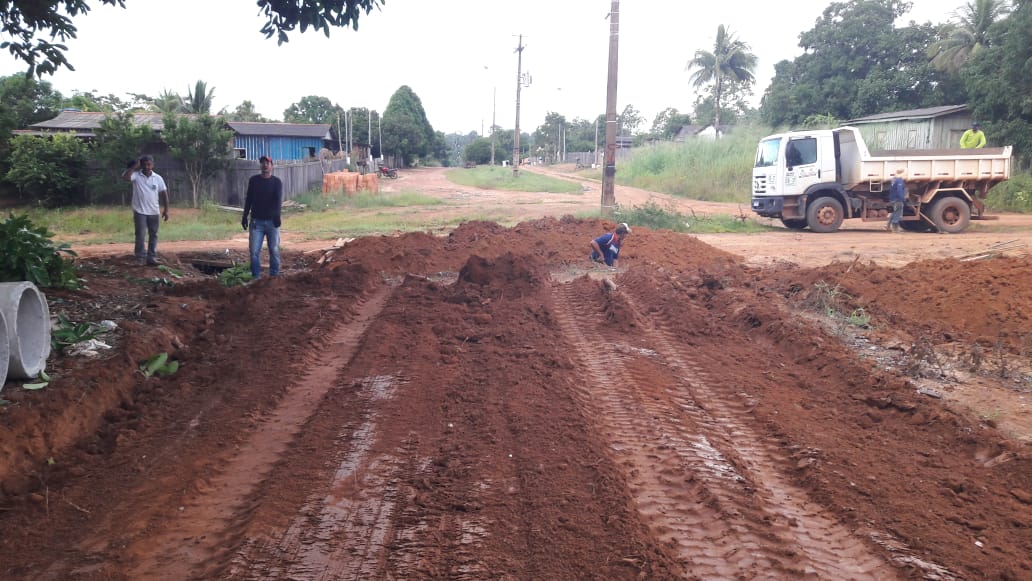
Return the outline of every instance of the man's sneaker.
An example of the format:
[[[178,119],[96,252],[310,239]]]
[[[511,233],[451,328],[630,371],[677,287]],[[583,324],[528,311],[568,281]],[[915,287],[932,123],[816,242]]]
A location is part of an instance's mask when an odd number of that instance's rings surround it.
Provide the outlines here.
[[[148,266],[158,266],[159,262],[155,259],[147,259],[146,264]]]

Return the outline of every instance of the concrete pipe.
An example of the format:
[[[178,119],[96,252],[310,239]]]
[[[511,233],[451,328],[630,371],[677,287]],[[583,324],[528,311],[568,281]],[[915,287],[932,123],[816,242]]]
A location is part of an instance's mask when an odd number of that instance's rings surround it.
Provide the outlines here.
[[[6,319],[2,311],[0,311],[0,390],[2,390],[6,381],[9,364],[10,352],[10,347],[8,339]]]
[[[35,378],[44,368],[51,349],[51,335],[49,311],[45,297],[32,282],[15,282],[11,283],[0,283],[0,309],[5,319],[9,350],[9,365],[7,371],[9,377],[27,379]]]

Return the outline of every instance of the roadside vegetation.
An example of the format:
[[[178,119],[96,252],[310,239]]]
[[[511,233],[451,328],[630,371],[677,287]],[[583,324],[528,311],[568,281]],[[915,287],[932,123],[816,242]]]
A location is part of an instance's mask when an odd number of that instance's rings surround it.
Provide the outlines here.
[[[515,179],[511,168],[498,166],[492,166],[469,169],[455,169],[447,172],[447,178],[457,184],[484,189],[535,192],[564,193],[581,193],[582,189],[578,184],[568,181],[540,175],[529,172],[522,172]]]

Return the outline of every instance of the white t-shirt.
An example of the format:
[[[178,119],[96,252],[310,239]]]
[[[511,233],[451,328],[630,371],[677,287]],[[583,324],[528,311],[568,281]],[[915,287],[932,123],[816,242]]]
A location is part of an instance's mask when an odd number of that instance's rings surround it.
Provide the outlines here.
[[[168,190],[162,177],[153,171],[150,177],[144,175],[142,171],[136,171],[131,174],[132,194],[132,207],[135,212],[145,215],[160,215],[159,193]]]

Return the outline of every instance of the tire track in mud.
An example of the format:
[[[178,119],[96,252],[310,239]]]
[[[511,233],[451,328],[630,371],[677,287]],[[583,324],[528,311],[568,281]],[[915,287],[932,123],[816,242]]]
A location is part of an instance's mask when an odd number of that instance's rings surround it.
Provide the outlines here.
[[[277,462],[287,451],[291,442],[317,408],[327,392],[337,384],[337,379],[351,360],[365,332],[383,309],[391,293],[391,287],[382,287],[359,302],[354,317],[332,330],[323,347],[308,366],[308,372],[288,387],[276,409],[259,419],[248,440],[237,447],[233,455],[222,463],[218,474],[202,482],[194,483],[182,501],[179,517],[168,521],[171,525],[155,530],[150,530],[133,539],[126,548],[126,552],[133,555],[137,563],[129,577],[140,579],[180,579],[195,578],[199,567],[216,560],[233,543],[228,539],[250,518],[254,496]]]
[[[733,401],[712,386],[719,382],[705,373],[661,326],[643,329],[639,338],[630,330],[614,343],[599,302],[565,283],[556,292],[558,321],[589,373],[579,396],[608,439],[618,465],[624,468],[640,514],[664,545],[670,548],[692,574],[702,578],[765,578],[882,579],[898,577],[896,571],[829,515],[779,474],[778,465],[785,465],[773,446],[765,446],[761,437],[749,428],[745,410],[749,402]],[[632,309],[643,314],[626,295],[621,295]]]

